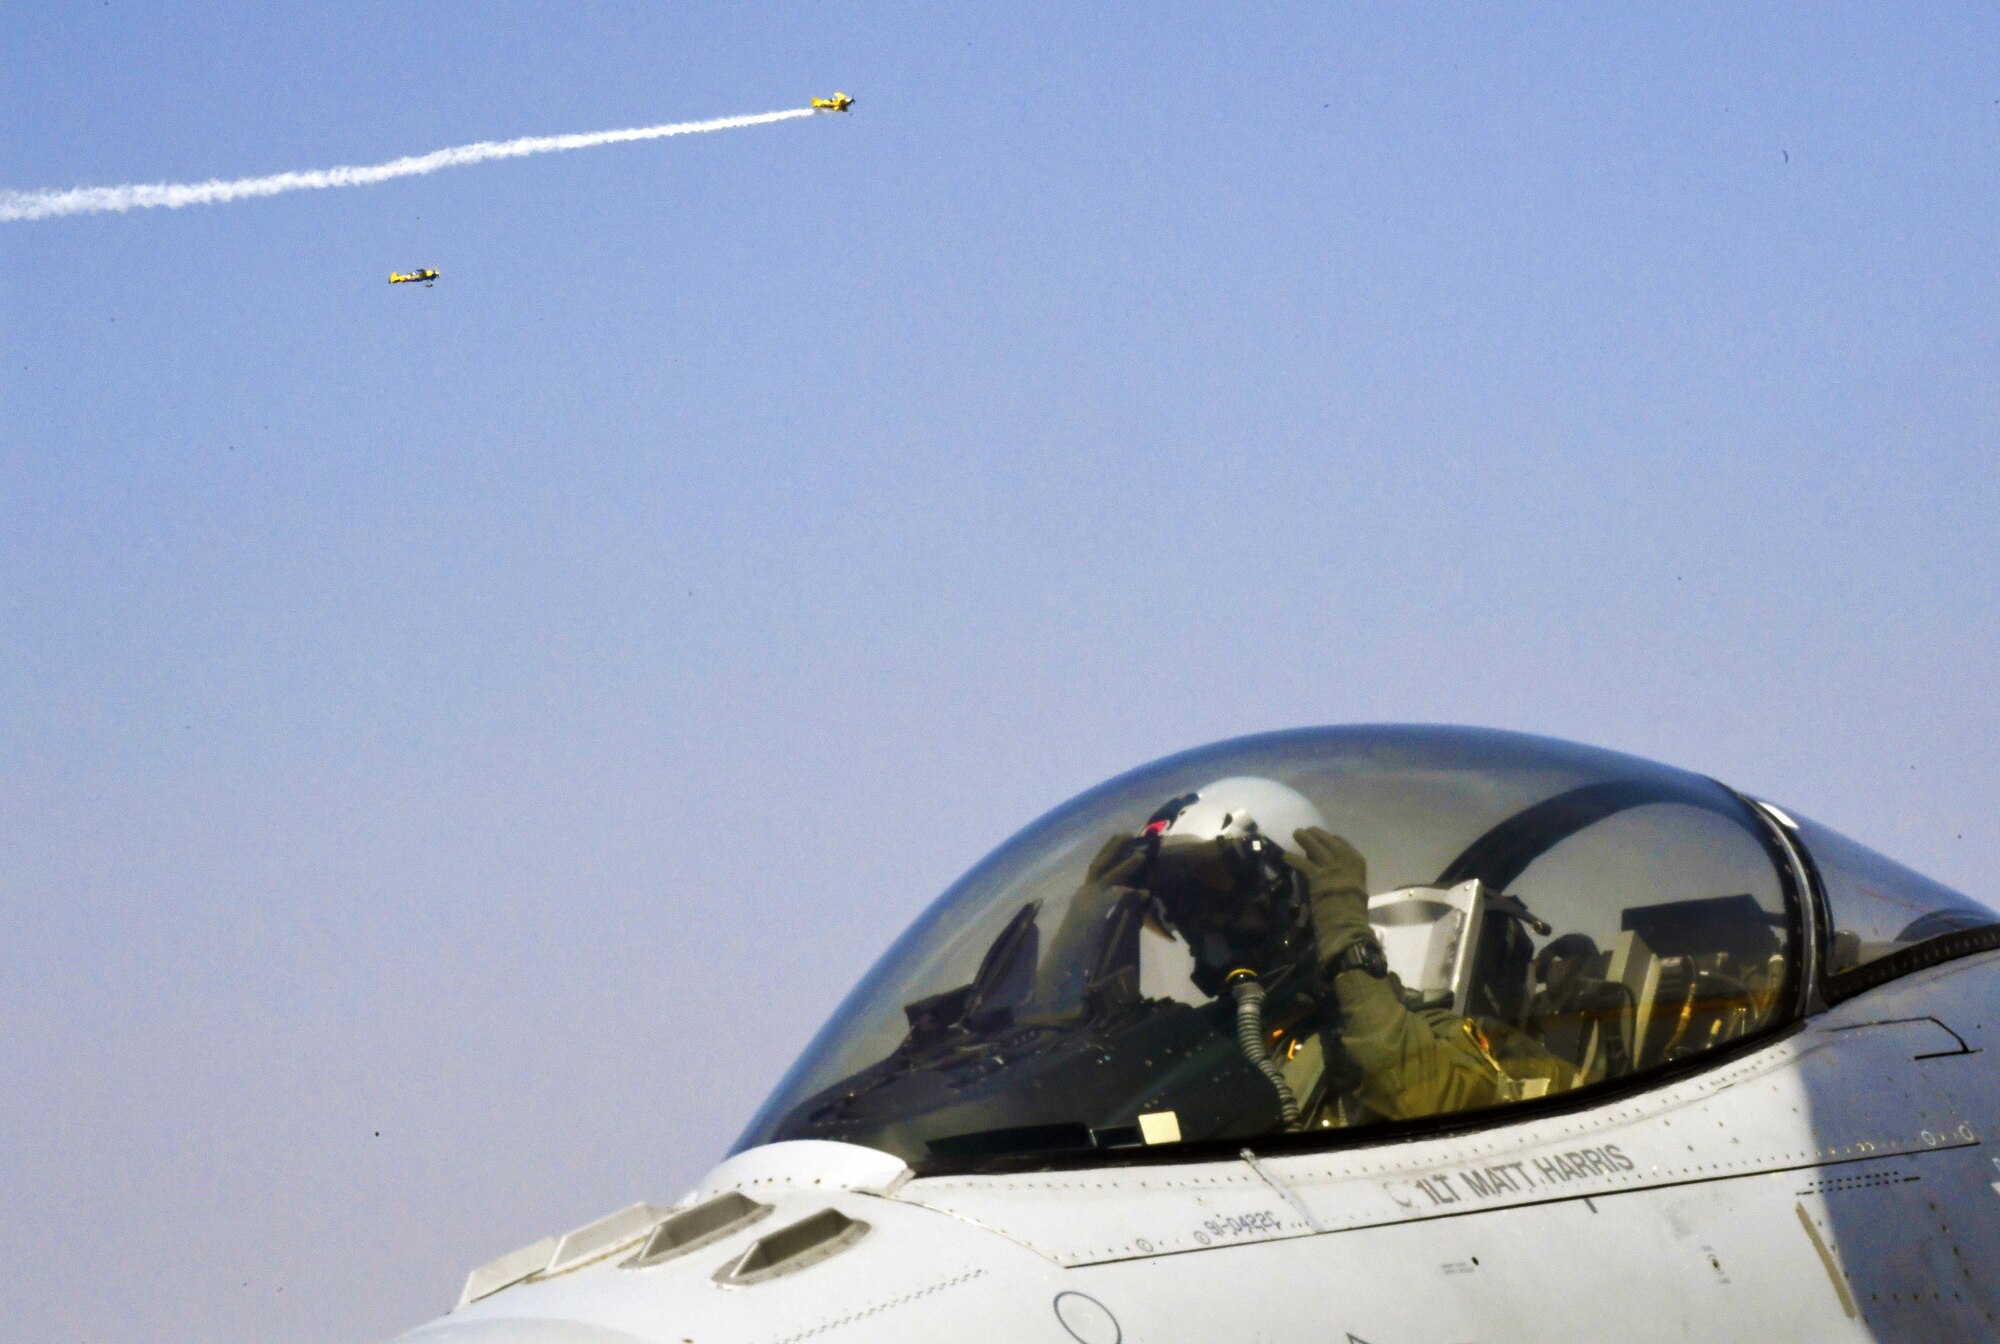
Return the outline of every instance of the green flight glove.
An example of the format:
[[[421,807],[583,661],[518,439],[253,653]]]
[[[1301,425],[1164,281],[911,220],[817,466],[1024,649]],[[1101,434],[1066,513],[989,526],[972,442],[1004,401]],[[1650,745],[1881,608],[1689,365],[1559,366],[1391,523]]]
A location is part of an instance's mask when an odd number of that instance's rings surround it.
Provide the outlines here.
[[[1144,847],[1134,844],[1131,835],[1113,835],[1104,843],[1089,864],[1083,881],[1074,895],[1042,957],[1043,967],[1075,967],[1079,976],[1096,961],[1098,941],[1106,934],[1105,921],[1116,907],[1127,883],[1139,873],[1146,860]]]
[[[1122,886],[1142,868],[1146,859],[1144,847],[1134,844],[1131,836],[1119,834],[1109,837],[1091,861],[1086,871],[1086,885],[1108,888]]]
[[[1320,961],[1324,966],[1356,943],[1375,937],[1367,918],[1366,860],[1350,842],[1320,827],[1298,829],[1293,836],[1304,856],[1290,860],[1306,880]]]

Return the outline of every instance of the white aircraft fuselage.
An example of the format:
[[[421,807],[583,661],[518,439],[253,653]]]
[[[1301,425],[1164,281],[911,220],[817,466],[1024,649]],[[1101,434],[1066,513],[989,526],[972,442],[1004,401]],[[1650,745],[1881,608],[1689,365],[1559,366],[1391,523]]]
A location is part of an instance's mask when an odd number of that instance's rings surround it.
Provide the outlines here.
[[[1102,1344],[1465,1344],[1470,1341],[1932,1341],[2000,1339],[2000,1076],[1989,1048],[2000,1035],[2000,951],[1978,949],[1984,935],[1938,939],[1871,988],[1830,996],[1840,920],[1795,831],[1786,837],[1802,870],[1794,1008],[1738,1040],[1536,1100],[1406,1123],[1137,1143],[973,1161],[909,1161],[890,1144],[786,1136],[742,1148],[671,1209],[633,1208],[476,1272],[458,1309],[402,1338],[401,1344],[930,1344],[938,1340]]]

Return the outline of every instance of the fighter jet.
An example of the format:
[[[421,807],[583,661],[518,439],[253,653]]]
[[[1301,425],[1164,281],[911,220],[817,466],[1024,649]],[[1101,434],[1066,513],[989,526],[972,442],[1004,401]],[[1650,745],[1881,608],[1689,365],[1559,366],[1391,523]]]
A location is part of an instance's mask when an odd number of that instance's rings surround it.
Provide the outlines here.
[[[439,273],[432,269],[421,269],[410,273],[400,273],[392,272],[389,281],[392,285],[420,282],[430,288],[439,277]]]
[[[853,104],[854,100],[843,92],[838,92],[830,98],[811,98],[811,107],[817,111],[846,112]]]
[[[403,1344],[751,1344],[756,1342],[1238,1344],[1242,1341],[1770,1341],[1992,1339],[2000,1316],[2000,1050],[2000,914],[1800,815],[1696,774],[1581,745],[1475,729],[1374,726],[1270,733],[1189,751],[1120,776],[1032,823],[948,888],[842,1005],[720,1163],[678,1203],[638,1203],[474,1269],[451,1312]]]

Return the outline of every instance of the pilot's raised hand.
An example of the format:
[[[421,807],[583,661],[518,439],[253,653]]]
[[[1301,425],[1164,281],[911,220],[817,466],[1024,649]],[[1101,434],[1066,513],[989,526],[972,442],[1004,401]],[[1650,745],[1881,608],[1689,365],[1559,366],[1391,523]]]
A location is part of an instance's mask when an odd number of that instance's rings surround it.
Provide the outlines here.
[[[1091,861],[1086,872],[1086,885],[1106,888],[1123,886],[1144,867],[1146,856],[1144,847],[1135,843],[1133,836],[1118,834],[1109,837]]]
[[[1129,834],[1111,835],[1089,863],[1084,879],[1069,903],[1042,960],[1046,966],[1089,966],[1096,960],[1095,941],[1104,935],[1107,917],[1116,909],[1124,895],[1123,888],[1143,867],[1147,853]]]
[[[1297,829],[1293,837],[1303,855],[1290,860],[1306,880],[1321,965],[1326,965],[1350,947],[1375,937],[1367,919],[1366,860],[1348,840],[1319,827]]]

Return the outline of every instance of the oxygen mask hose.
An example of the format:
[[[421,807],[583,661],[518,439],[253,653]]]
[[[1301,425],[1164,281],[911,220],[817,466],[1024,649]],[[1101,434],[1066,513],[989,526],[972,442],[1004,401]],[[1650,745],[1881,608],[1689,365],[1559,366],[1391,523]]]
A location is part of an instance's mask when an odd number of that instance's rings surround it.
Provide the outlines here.
[[[1267,1078],[1278,1095],[1283,1131],[1296,1133],[1300,1128],[1300,1109],[1296,1099],[1278,1066],[1269,1056],[1264,1042],[1263,1005],[1265,993],[1254,972],[1245,969],[1231,971],[1227,980],[1236,1002],[1236,1032],[1241,1052],[1248,1062]]]

